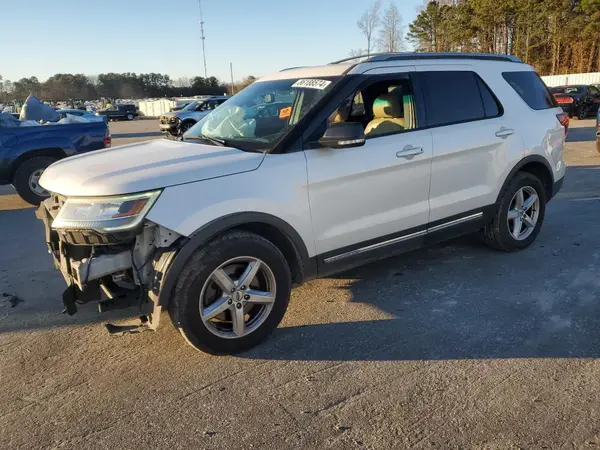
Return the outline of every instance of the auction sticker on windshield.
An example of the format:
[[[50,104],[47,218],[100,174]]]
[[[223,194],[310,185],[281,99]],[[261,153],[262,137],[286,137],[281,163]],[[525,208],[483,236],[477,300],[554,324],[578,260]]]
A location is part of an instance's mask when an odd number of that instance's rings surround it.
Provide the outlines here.
[[[279,119],[283,119],[288,118],[291,116],[292,109],[291,105],[290,107],[286,107],[281,109],[279,113]]]
[[[294,83],[291,87],[294,88],[306,88],[322,90],[331,84],[331,81],[327,80],[315,79],[300,79]]]

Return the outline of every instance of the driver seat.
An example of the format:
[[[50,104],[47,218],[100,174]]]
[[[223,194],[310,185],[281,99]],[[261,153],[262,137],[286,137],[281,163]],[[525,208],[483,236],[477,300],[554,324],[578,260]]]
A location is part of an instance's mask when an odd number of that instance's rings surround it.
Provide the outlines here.
[[[373,113],[374,119],[368,123],[365,129],[365,135],[372,136],[383,134],[393,133],[405,130],[405,124],[403,116],[403,108],[397,96],[391,93],[387,93],[377,97],[373,103]]]

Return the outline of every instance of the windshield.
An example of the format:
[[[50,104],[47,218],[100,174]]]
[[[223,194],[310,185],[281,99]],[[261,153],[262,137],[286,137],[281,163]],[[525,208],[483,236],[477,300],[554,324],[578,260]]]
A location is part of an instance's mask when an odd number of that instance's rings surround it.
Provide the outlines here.
[[[579,86],[571,86],[567,87],[558,87],[552,88],[550,89],[552,93],[557,94],[579,94],[584,93],[584,88]]]
[[[198,105],[198,102],[196,101],[189,103],[184,107],[183,106],[182,111],[194,111]]]
[[[268,150],[274,147],[331,89],[340,77],[327,77],[322,79],[294,79],[276,80],[254,83],[218,107],[185,133],[184,140],[205,137],[222,141],[227,145],[246,150]]]

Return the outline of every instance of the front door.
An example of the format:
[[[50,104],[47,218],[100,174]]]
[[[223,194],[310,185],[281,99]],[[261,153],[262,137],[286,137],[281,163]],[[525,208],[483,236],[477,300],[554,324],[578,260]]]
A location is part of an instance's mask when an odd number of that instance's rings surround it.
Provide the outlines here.
[[[312,223],[321,274],[340,269],[339,265],[350,266],[411,245],[418,245],[422,242],[429,217],[429,197],[432,150],[432,137],[429,130],[421,130],[416,117],[414,95],[409,74],[390,74],[388,79],[380,77],[349,97],[364,104],[354,104],[345,110],[342,105],[331,112],[330,121],[345,121],[360,122],[365,125],[366,141],[364,146],[344,149],[316,148],[306,150],[308,184]],[[362,117],[351,117],[357,110]]]

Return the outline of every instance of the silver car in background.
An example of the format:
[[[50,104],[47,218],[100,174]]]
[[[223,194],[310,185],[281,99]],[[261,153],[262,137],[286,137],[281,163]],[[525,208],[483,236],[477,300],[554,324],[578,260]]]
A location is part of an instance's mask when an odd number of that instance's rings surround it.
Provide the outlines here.
[[[226,96],[214,96],[205,99],[194,101],[189,104],[179,111],[174,111],[167,113],[160,117],[160,128],[161,132],[170,134],[174,137],[184,133],[195,124],[218,106],[230,98]]]

